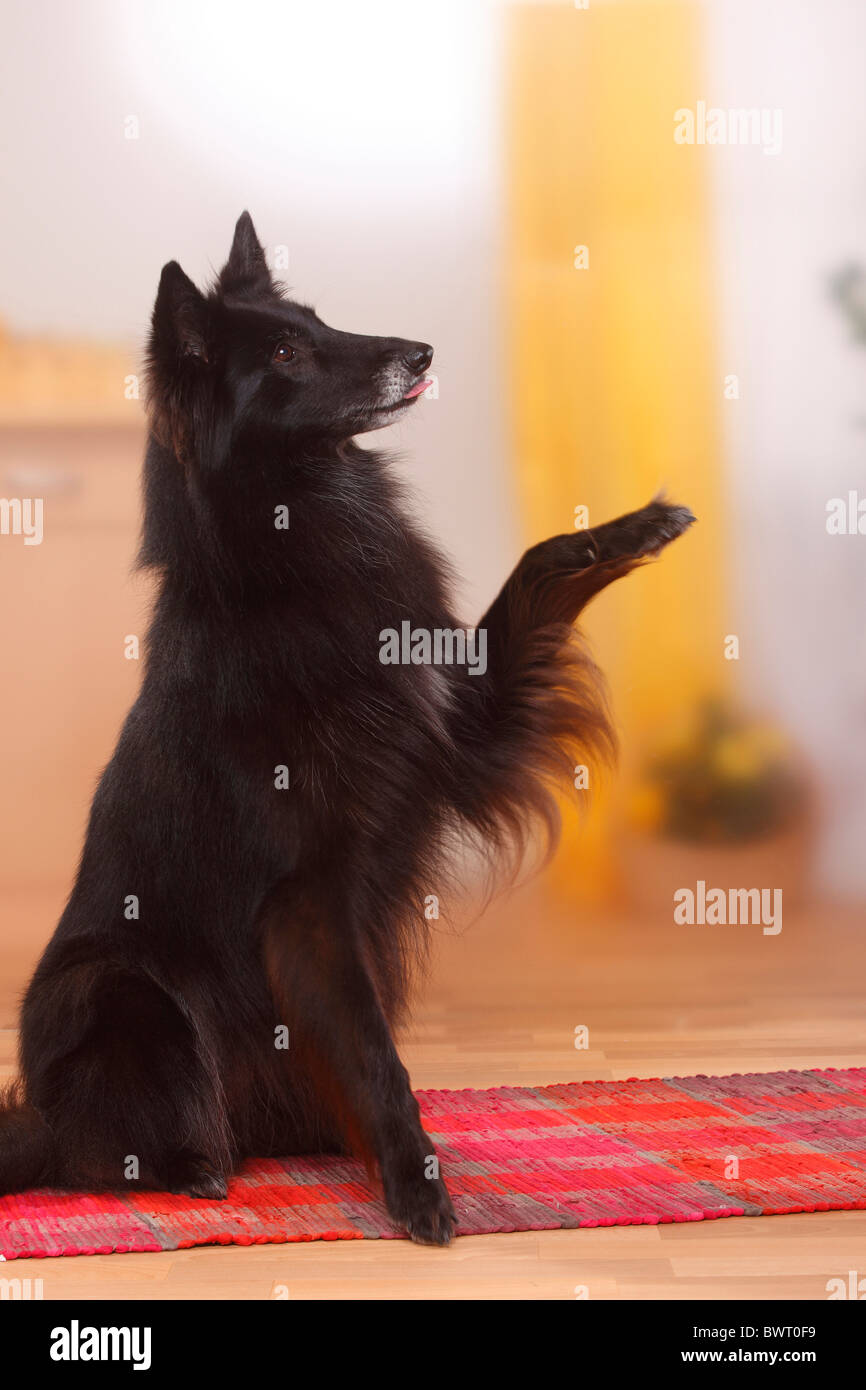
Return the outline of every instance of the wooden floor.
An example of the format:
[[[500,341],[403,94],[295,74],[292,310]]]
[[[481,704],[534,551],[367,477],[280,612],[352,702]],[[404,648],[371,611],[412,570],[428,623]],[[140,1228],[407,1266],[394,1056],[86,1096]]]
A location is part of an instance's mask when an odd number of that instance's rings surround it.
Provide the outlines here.
[[[688,928],[672,924],[669,913],[591,915],[558,904],[541,881],[498,903],[466,932],[442,937],[415,1024],[402,1049],[416,1087],[547,1083],[569,1079],[760,1071],[782,1068],[865,1065],[866,922],[863,911],[826,905],[787,915],[781,935],[770,938],[754,927]],[[576,1230],[460,1238],[447,1250],[429,1250],[405,1242],[361,1241],[15,1262],[14,1275],[43,1278],[44,1298],[213,1299],[573,1299],[581,1286],[592,1299],[825,1299],[828,1278],[866,1277],[866,1211],[726,1220],[673,1226]],[[11,1075],[14,1050],[12,999],[22,985],[38,943],[30,930],[6,940],[0,960],[0,1070]],[[35,899],[14,915],[18,924],[47,905]],[[589,1027],[589,1050],[574,1049],[574,1029]]]

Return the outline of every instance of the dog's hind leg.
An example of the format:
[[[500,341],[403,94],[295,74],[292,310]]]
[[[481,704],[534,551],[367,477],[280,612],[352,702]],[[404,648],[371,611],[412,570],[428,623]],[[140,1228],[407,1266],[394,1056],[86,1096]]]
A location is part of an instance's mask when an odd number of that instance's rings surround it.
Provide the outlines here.
[[[232,1162],[218,1080],[204,1061],[192,1024],[178,1005],[153,979],[133,969],[97,967],[87,989],[87,1021],[76,1046],[34,1069],[26,1081],[28,1098],[50,1128],[56,1165],[51,1181],[66,1188],[121,1189],[127,1186],[184,1192],[200,1197],[223,1198]]]

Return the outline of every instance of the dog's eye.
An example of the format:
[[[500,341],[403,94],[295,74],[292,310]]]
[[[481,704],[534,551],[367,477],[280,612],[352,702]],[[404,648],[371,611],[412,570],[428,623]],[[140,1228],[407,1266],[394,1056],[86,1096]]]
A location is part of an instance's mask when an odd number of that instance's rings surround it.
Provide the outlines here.
[[[274,351],[272,360],[279,363],[288,363],[293,359],[295,352],[293,348],[287,343],[284,342],[277,345]]]

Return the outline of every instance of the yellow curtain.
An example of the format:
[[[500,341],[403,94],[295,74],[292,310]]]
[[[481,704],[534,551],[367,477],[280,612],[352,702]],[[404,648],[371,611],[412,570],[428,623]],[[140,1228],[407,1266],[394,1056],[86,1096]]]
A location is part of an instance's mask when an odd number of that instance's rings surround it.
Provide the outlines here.
[[[700,522],[654,565],[631,576],[597,599],[584,623],[596,655],[609,677],[623,752],[618,786],[628,786],[642,739],[722,680],[723,602],[719,420],[725,367],[716,362],[713,337],[711,233],[707,161],[713,150],[674,143],[674,112],[702,97],[700,9],[692,3],[591,0],[590,6],[517,4],[509,9],[507,100],[508,219],[507,300],[515,467],[527,542],[574,527],[574,507],[587,506],[591,525],[641,505],[662,487],[694,510]],[[560,887],[600,897],[614,889],[613,798],[602,788],[587,819],[567,813],[563,845],[551,873]]]

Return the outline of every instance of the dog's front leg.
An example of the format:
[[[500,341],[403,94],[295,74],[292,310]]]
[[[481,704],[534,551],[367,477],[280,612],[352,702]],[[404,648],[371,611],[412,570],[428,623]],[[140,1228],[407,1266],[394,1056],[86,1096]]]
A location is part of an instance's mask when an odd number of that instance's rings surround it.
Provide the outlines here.
[[[552,537],[526,551],[477,627],[486,635],[486,670],[458,677],[450,727],[461,756],[461,776],[454,783],[450,796],[461,817],[495,836],[502,825],[521,838],[527,809],[541,816],[553,834],[558,818],[548,787],[593,754],[608,758],[616,746],[600,675],[584,647],[573,639],[573,625],[589,601],[605,587],[656,554],[695,520],[688,509],[656,499],[644,508],[594,528]]]
[[[323,893],[299,896],[295,887],[287,886],[272,892],[262,917],[263,959],[280,1019],[290,1028],[290,1050],[338,1117],[353,1148],[369,1162],[378,1164],[388,1211],[416,1242],[448,1245],[456,1217],[428,1135],[421,1126],[419,1110],[406,1071],[399,1058],[362,947],[347,914],[341,915]]]

